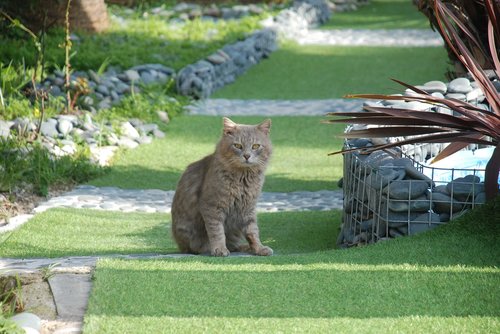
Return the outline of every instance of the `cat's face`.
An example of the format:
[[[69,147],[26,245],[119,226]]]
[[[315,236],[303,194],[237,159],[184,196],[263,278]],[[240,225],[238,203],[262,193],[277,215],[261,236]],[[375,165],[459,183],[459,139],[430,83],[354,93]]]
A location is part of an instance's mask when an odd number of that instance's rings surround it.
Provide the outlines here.
[[[223,136],[220,143],[220,148],[224,157],[233,167],[242,168],[253,168],[258,167],[265,168],[266,165],[272,151],[271,143],[269,138],[269,134],[271,123],[269,119],[258,125],[249,125],[237,124],[224,117],[224,125]]]

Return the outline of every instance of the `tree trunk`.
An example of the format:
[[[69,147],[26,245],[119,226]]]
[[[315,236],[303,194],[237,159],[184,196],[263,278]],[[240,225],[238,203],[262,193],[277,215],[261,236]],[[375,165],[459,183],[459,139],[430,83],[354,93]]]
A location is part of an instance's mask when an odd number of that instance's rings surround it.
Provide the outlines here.
[[[494,150],[492,155],[486,166],[485,173],[485,187],[486,199],[490,200],[496,197],[499,193],[499,188],[498,179],[500,168],[500,142]]]
[[[12,17],[19,20],[31,30],[36,33],[43,29],[46,23],[45,29],[55,26],[64,26],[67,2],[69,0],[25,0],[21,1],[15,0],[0,0],[0,9],[7,13]],[[106,5],[104,0],[73,0],[71,5],[70,16],[70,25],[72,30],[84,30],[90,32],[101,32],[106,30],[109,26],[109,19]]]

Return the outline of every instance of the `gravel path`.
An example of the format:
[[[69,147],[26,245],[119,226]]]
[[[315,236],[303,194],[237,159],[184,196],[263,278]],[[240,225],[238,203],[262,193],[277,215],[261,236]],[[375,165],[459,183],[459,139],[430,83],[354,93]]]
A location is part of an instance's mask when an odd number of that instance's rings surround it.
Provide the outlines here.
[[[292,37],[296,42],[302,45],[359,46],[374,46],[397,47],[416,47],[443,46],[443,41],[439,33],[428,29],[402,29],[380,30],[354,29],[339,29],[327,30],[311,29],[298,32]]]
[[[327,113],[331,112],[342,111],[346,112],[359,111],[363,105],[363,100],[357,99],[334,99],[312,100],[240,100],[218,99],[199,100],[186,108],[190,115],[227,116],[323,116]]]
[[[69,192],[53,198],[37,207],[34,211],[37,213],[45,211],[51,208],[61,207],[90,209],[125,212],[170,213],[173,197],[175,192],[152,189],[122,189],[114,187],[98,187],[82,185]],[[299,191],[288,193],[281,193],[263,192],[257,205],[258,212],[301,211],[307,211],[316,210],[323,211],[335,209],[340,209],[342,206],[342,191],[329,191],[325,190],[316,192],[304,191]]]

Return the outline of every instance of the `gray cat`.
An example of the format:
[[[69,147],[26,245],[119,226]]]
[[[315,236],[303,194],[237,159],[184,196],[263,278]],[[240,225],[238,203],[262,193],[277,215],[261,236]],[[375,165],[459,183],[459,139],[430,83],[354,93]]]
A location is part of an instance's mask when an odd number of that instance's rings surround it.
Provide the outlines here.
[[[214,256],[227,256],[232,252],[249,252],[257,255],[268,256],[273,254],[273,249],[261,244],[256,214],[256,204],[260,194],[264,180],[264,173],[272,151],[269,135],[271,124],[270,118],[257,125],[237,124],[227,118],[223,118],[223,133],[214,153],[188,166],[178,183],[172,206],[172,234],[181,252],[198,254],[209,253]],[[249,244],[242,244],[244,237]]]

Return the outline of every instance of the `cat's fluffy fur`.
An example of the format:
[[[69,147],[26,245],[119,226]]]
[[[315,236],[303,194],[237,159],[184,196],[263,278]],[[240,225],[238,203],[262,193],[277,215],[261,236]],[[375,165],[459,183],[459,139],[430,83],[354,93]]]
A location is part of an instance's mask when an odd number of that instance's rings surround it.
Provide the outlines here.
[[[227,118],[223,118],[223,133],[214,153],[188,166],[178,183],[172,206],[172,234],[181,252],[198,254],[209,253],[214,256],[227,256],[231,252],[242,251],[264,256],[272,255],[273,250],[261,243],[257,224],[256,205],[264,180],[264,173],[272,151],[269,135],[271,124],[269,119],[257,125],[247,125],[237,124]],[[241,244],[245,238],[249,244]]]

